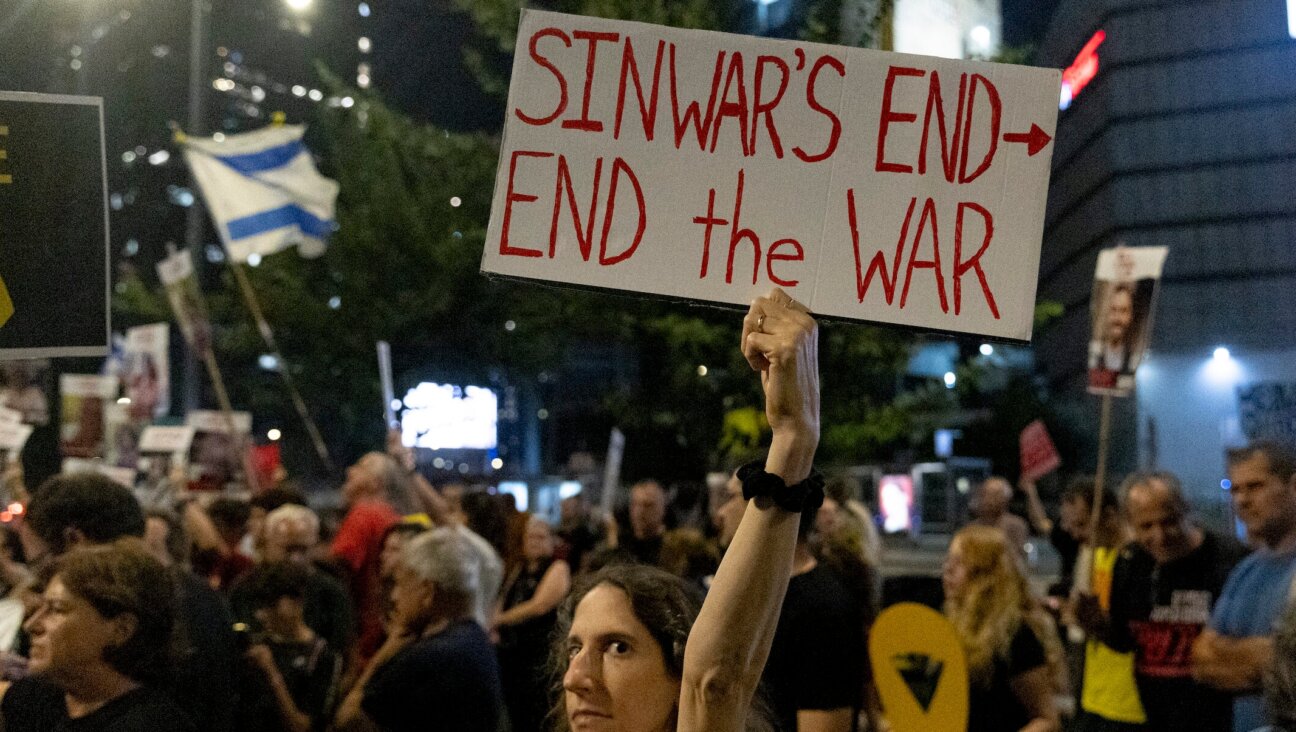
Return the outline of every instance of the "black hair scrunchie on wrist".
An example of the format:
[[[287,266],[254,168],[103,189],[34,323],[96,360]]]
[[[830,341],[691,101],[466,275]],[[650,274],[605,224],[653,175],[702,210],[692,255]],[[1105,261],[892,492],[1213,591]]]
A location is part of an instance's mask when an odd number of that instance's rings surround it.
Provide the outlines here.
[[[764,472],[764,460],[757,460],[742,466],[737,470],[736,475],[743,485],[743,497],[747,500],[757,497],[769,497],[781,508],[793,513],[800,513],[818,510],[824,499],[824,477],[815,470],[802,482],[789,487],[779,476]]]

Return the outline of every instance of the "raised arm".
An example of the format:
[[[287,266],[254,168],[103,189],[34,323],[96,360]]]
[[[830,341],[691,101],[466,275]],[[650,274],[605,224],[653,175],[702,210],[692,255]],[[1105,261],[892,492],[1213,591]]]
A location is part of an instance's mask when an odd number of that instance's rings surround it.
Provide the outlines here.
[[[1032,527],[1036,533],[1042,536],[1048,536],[1052,531],[1054,525],[1047,513],[1039,496],[1036,482],[1022,477],[1019,483],[1019,487],[1023,492],[1027,499],[1028,516]]]
[[[686,646],[679,710],[678,732],[740,732],[765,665],[792,570],[799,515],[776,506],[768,497],[749,500],[733,541],[726,552]],[[766,414],[774,436],[764,470],[779,477],[790,487],[809,477],[819,435],[819,390],[817,326],[803,307],[778,288],[766,297],[756,299],[743,322],[742,351],[752,367],[760,373],[766,401]]]

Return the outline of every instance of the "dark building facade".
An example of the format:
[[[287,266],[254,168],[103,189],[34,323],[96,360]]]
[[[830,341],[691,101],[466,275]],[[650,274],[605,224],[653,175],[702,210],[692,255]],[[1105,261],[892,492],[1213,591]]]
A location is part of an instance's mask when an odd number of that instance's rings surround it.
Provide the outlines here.
[[[1097,424],[1098,398],[1084,394],[1092,280],[1098,251],[1115,245],[1170,247],[1147,361],[1140,367],[1136,396],[1118,403],[1112,445],[1113,473],[1145,465],[1179,471],[1201,505],[1226,513],[1223,448],[1243,440],[1255,421],[1239,413],[1239,395],[1253,387],[1296,383],[1296,105],[1296,40],[1290,35],[1287,0],[1070,0],[1060,3],[1035,58],[1038,65],[1068,69],[1088,46],[1098,65],[1092,75],[1077,67],[1084,85],[1061,114],[1057,131],[1038,297],[1065,305],[1065,315],[1038,331],[1035,340],[1041,368],[1054,390],[1070,401],[1078,418]]]

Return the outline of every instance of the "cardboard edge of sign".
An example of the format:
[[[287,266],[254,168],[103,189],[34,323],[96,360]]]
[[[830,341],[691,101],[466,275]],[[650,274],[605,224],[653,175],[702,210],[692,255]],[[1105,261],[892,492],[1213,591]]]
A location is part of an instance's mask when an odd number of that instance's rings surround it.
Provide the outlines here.
[[[0,361],[42,359],[64,357],[106,357],[110,352],[108,346],[76,346],[37,348],[0,348]]]
[[[575,290],[619,297],[625,299],[637,299],[688,305],[692,307],[705,307],[733,312],[745,312],[748,308],[737,304],[695,299],[663,294],[633,291],[582,284],[568,283],[559,283],[549,280],[502,274],[480,269],[481,274],[490,280],[505,280],[525,283],[553,290]],[[1017,345],[1031,345],[1031,340],[947,330],[835,315],[827,315],[811,312],[818,323],[865,325],[925,335],[933,335],[958,339]]]
[[[102,109],[104,102],[103,97],[80,95],[52,94],[36,92],[10,91],[0,91],[0,101],[36,103],[69,104],[75,104],[91,106],[96,106]]]

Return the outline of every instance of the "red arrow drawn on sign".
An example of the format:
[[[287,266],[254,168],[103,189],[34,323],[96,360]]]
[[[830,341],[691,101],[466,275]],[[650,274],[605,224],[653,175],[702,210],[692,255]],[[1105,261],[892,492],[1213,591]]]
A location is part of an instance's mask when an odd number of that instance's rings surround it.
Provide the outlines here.
[[[1010,143],[1026,143],[1028,146],[1028,156],[1034,156],[1050,142],[1052,138],[1036,124],[1032,124],[1030,131],[1026,133],[1006,133],[1003,137],[1004,141]]]

